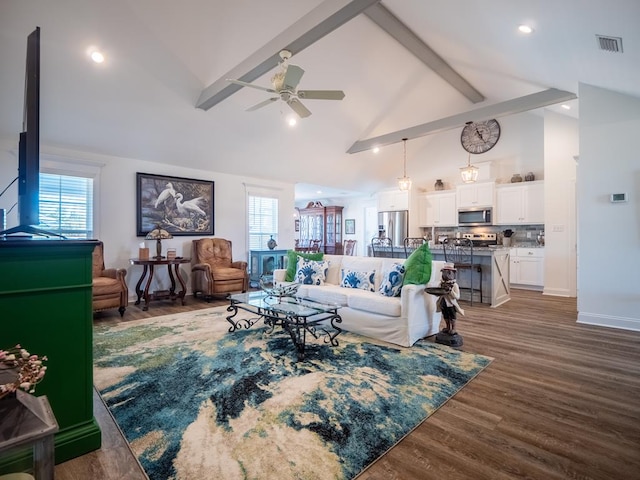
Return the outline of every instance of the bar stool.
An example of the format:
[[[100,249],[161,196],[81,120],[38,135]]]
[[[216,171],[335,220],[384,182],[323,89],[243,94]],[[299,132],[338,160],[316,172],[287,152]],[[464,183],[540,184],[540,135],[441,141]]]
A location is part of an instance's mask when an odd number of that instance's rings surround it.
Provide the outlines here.
[[[482,265],[478,263],[474,263],[473,252],[473,244],[471,240],[466,238],[458,239],[454,239],[446,238],[443,243],[443,247],[445,262],[452,262],[458,271],[463,270],[468,270],[470,279],[469,287],[464,287],[459,285],[460,290],[470,290],[470,304],[473,305],[473,298],[474,292],[478,292],[481,304],[483,300],[482,281]],[[474,284],[473,279],[475,270],[479,273],[479,288],[474,288]]]

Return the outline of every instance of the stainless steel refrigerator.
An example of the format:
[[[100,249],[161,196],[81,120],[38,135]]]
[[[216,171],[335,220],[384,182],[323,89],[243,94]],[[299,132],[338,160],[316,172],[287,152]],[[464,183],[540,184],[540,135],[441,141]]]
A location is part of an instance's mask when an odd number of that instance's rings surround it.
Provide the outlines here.
[[[394,246],[404,246],[404,240],[408,235],[408,211],[405,210],[401,211],[394,211],[378,212],[378,229],[379,236],[385,236],[391,238]]]

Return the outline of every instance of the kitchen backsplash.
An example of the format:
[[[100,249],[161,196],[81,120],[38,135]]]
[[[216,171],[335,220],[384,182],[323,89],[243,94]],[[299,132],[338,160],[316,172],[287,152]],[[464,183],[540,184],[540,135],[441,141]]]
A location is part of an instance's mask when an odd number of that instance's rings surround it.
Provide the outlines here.
[[[531,246],[538,246],[537,237],[540,232],[544,230],[544,225],[510,225],[471,227],[436,227],[433,229],[435,233],[435,241],[441,235],[445,235],[454,238],[459,231],[461,235],[465,233],[497,233],[497,243],[501,245],[505,230],[512,230],[511,242],[511,246],[520,246],[524,247]],[[432,228],[423,228],[424,234],[427,238],[431,239]]]

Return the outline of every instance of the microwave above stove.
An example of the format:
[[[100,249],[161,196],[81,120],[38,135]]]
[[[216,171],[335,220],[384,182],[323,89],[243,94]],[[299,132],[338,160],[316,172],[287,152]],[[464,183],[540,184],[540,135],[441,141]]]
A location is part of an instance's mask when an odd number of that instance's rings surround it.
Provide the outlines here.
[[[458,226],[471,226],[492,225],[492,207],[481,207],[479,208],[466,208],[458,210]]]

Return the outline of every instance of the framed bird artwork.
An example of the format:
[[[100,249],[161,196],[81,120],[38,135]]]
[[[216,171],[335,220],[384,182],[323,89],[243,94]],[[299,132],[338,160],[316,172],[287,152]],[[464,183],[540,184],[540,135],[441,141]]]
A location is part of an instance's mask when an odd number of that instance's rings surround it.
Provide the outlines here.
[[[159,226],[174,236],[191,236],[214,235],[214,182],[180,177],[164,176],[137,172],[136,181],[137,236],[146,236],[148,232]]]

